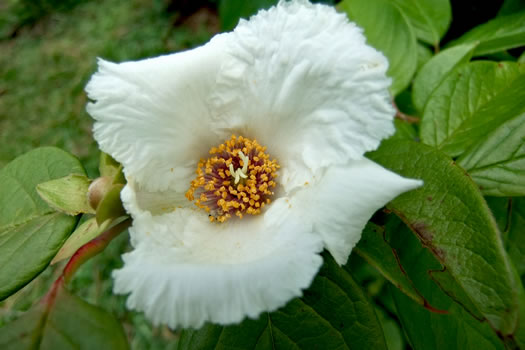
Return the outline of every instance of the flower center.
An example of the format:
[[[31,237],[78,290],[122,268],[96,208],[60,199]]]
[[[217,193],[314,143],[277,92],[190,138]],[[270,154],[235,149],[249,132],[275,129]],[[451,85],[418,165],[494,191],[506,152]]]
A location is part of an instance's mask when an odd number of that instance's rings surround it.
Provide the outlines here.
[[[235,215],[242,219],[245,214],[254,215],[260,214],[265,205],[271,203],[272,190],[276,185],[277,170],[279,166],[276,160],[270,160],[270,156],[265,152],[266,148],[259,145],[257,141],[239,136],[232,135],[230,139],[218,146],[210,149],[210,156],[207,160],[201,159],[196,170],[197,177],[192,181],[189,189],[186,193],[187,200],[194,201],[196,206],[205,210],[209,215],[210,221],[224,222]]]

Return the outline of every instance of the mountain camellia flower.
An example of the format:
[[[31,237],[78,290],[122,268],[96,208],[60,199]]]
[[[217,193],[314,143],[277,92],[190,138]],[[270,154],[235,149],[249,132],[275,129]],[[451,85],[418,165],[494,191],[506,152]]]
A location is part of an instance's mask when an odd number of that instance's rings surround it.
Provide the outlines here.
[[[124,266],[113,273],[115,293],[128,294],[127,307],[144,312],[154,324],[164,323],[172,327],[200,327],[205,322],[231,324],[283,306],[310,285],[322,263],[320,253],[325,247],[339,264],[345,264],[366,223],[375,211],[398,195],[421,185],[421,181],[403,178],[364,158],[363,153],[377,148],[381,140],[394,132],[393,122],[394,110],[388,90],[390,79],[385,76],[388,64],[382,54],[366,44],[361,29],[328,6],[293,0],[260,12],[248,21],[242,20],[233,32],[217,35],[204,46],[188,51],[135,62],[116,64],[100,60],[98,70],[86,88],[89,98],[88,111],[95,120],[94,135],[101,148],[122,164],[128,182],[121,195],[125,207],[134,220],[130,230],[132,251],[123,255]]]

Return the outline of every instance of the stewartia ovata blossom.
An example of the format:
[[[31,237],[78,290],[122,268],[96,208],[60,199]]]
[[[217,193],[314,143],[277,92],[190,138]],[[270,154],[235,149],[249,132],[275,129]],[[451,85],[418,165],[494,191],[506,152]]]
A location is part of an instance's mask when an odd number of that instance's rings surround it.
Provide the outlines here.
[[[420,186],[420,181],[403,178],[364,158],[363,153],[377,148],[381,140],[394,132],[393,121],[394,111],[388,91],[390,80],[385,74],[389,63],[382,54],[366,44],[361,29],[330,7],[297,0],[280,3],[267,11],[261,11],[248,21],[242,20],[233,32],[217,35],[208,44],[192,50],[140,61],[117,64],[100,60],[98,70],[86,88],[89,98],[88,111],[95,120],[94,135],[101,149],[123,164],[128,183],[120,194],[125,207],[134,220],[130,230],[132,251],[123,255],[124,266],[114,272],[114,292],[128,295],[127,307],[144,312],[154,324],[164,323],[172,327],[199,327],[205,322],[231,324],[283,306],[310,285],[323,261],[319,253],[326,248],[339,264],[344,264],[373,212],[401,193]]]

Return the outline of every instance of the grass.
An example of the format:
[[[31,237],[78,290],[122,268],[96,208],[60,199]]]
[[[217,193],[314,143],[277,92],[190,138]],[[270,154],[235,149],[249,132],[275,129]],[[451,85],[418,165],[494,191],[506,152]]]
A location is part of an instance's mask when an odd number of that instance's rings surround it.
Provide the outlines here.
[[[97,148],[91,133],[92,121],[85,111],[87,99],[83,90],[89,78],[96,68],[96,56],[115,61],[133,60],[186,49],[206,42],[212,35],[204,25],[191,29],[173,26],[176,14],[166,13],[163,0],[133,0],[127,1],[109,0],[104,1],[85,1],[67,11],[47,13],[32,25],[22,28],[14,38],[5,39],[0,42],[0,114],[0,167],[21,154],[41,145],[53,145],[71,152],[80,158],[90,173],[94,173],[97,161]],[[22,1],[18,1],[2,11],[20,12]],[[0,33],[7,33],[5,20],[0,22]]]

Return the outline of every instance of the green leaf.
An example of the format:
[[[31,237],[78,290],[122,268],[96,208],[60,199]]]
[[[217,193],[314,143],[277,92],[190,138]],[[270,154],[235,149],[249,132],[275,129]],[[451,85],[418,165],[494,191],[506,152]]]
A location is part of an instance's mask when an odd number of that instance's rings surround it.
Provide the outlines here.
[[[426,63],[433,57],[433,53],[431,49],[430,49],[425,45],[418,43],[417,46],[418,49],[417,54],[418,60],[417,67],[416,71],[417,71]]]
[[[60,211],[69,215],[77,215],[81,213],[94,213],[94,210],[88,205],[87,195],[88,189],[91,182],[85,175],[72,174],[59,179],[48,181],[37,185],[37,192],[51,207],[58,211]]]
[[[177,350],[222,349],[340,349],[387,349],[383,334],[371,302],[349,274],[337,265],[329,255],[325,253],[324,258],[325,262],[314,282],[301,299],[294,299],[284,307],[273,313],[261,315],[258,320],[246,320],[238,325],[225,327],[209,324],[196,331],[186,330],[182,332]]]
[[[520,56],[517,62],[520,63],[525,63],[525,50]]]
[[[385,54],[389,61],[389,68],[387,75],[393,78],[393,83],[390,90],[394,96],[405,89],[409,84],[417,66],[417,45],[416,38],[412,29],[409,25],[406,18],[394,4],[386,0],[344,0],[339,5],[342,10],[346,12],[350,19],[355,22],[364,29],[366,38],[368,43]]]
[[[38,349],[42,350],[95,349],[110,349],[115,350],[128,349],[127,341],[121,325],[107,312],[87,303],[81,299],[71,294],[60,286],[54,300],[50,301],[44,299],[18,319],[0,329],[0,348],[14,350]]]
[[[500,232],[507,232],[510,219],[510,214],[512,210],[511,206],[512,202],[511,198],[493,197],[485,197],[488,205],[492,212],[498,226]]]
[[[448,314],[441,314],[428,311],[394,288],[390,288],[401,323],[411,345],[416,350],[465,349],[504,349],[503,344],[487,323],[476,319],[446,295],[430,277],[428,272],[441,269],[441,265],[432,255],[429,250],[425,249],[405,225],[401,223],[401,225],[387,225],[387,229],[391,230],[391,242],[396,248],[407,273],[424,296],[434,305],[442,310],[447,310]]]
[[[407,17],[418,39],[429,44],[437,47],[440,40],[446,32],[451,22],[451,8],[449,0],[392,0]]]
[[[445,79],[432,94],[425,107],[420,130],[421,139],[426,143],[440,149],[452,157],[458,156],[504,122],[517,116],[525,110],[525,65],[514,63],[500,63],[485,61],[476,61],[458,68]]]
[[[504,233],[505,243],[509,256],[520,275],[525,275],[525,236],[524,232],[525,222],[525,198],[521,197],[522,198],[513,198],[511,202],[511,213],[508,228]]]
[[[359,255],[366,261],[373,266],[389,281],[400,290],[420,305],[428,305],[426,301],[414,286],[412,282],[408,277],[398,259],[396,250],[392,248],[384,236],[385,233],[383,228],[369,223],[365,228],[363,232],[362,237],[354,250]]]
[[[38,184],[54,179],[60,178],[73,173],[84,174],[84,170],[78,160],[69,154],[57,148],[46,147],[33,150],[17,158],[0,170],[0,300],[4,299],[24,286],[39,274],[50,262],[74,228],[78,219],[67,215],[56,212],[41,199],[36,190]]]
[[[449,158],[440,152],[428,146],[404,140],[384,141],[379,150],[368,154],[371,159],[403,176],[424,180],[424,187],[401,195],[388,204],[387,208],[395,213],[407,223],[425,247],[429,248],[469,297],[471,301],[494,329],[498,331],[504,336],[509,336],[517,332],[519,313],[521,284],[505,252],[499,231],[488,207],[477,187],[466,173]]]
[[[498,16],[503,16],[513,14],[517,12],[525,10],[525,1],[523,0],[503,0],[503,4],[498,12]]]
[[[252,0],[248,1],[242,0],[221,0],[219,6],[219,15],[222,31],[229,31],[235,28],[240,18],[247,18],[256,13],[260,9],[267,9],[273,5],[277,4],[278,0]]]
[[[525,45],[525,26],[522,24],[525,23],[525,11],[521,11],[507,16],[501,16],[494,19],[471,30],[450,45],[457,45],[469,43],[480,42],[474,52],[474,56],[479,56],[493,53]]]
[[[464,308],[465,311],[469,312],[472,316],[478,320],[483,321],[484,317],[479,311],[476,306],[472,301],[472,300],[462,287],[463,286],[459,285],[451,274],[445,267],[444,269],[440,270],[428,270],[428,273],[432,280],[433,280],[438,284],[442,291]]]
[[[525,226],[525,197],[509,198],[488,197],[487,201],[501,229],[506,249],[519,275],[523,276],[525,273],[525,235],[523,229]]]
[[[415,77],[412,90],[413,94],[412,96],[415,107],[420,111],[423,111],[424,107],[432,93],[449,74],[451,72],[460,65],[469,62],[476,44],[465,44],[442,51],[427,62],[419,71]]]
[[[412,124],[403,121],[398,119],[394,119],[394,123],[396,130],[396,132],[390,137],[393,138],[415,140],[416,140],[418,136],[416,130]]]
[[[494,130],[489,133],[481,140],[462,155],[458,160],[458,164],[463,167],[480,187],[481,191],[486,195],[495,196],[525,196],[525,113],[507,121]]]

